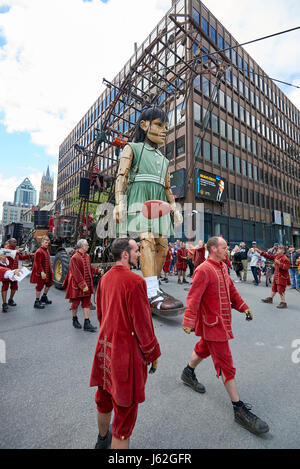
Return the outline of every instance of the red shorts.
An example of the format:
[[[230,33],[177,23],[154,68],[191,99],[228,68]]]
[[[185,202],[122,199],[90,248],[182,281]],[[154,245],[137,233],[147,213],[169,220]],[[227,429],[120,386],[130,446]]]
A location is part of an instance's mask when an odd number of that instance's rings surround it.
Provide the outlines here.
[[[206,341],[202,338],[196,345],[194,351],[200,358],[204,359],[211,355],[215,368],[217,372],[218,379],[222,372],[224,376],[224,385],[228,381],[234,379],[236,371],[233,365],[233,361],[230,349],[228,342],[222,342]]]
[[[48,281],[43,279],[39,279],[36,286],[36,290],[37,292],[41,292],[42,291],[44,287],[50,288],[53,284],[53,281],[51,280]]]
[[[163,267],[163,271],[166,273],[170,272],[169,271],[169,268],[171,263],[169,262],[167,263],[165,263]]]
[[[272,291],[275,293],[279,293],[280,295],[284,294],[285,290],[286,290],[286,286],[284,285],[280,285],[276,283],[273,282],[272,287]]]
[[[91,304],[91,297],[89,296],[85,297],[83,297],[75,299],[70,299],[71,304],[72,302],[71,310],[77,310],[81,302],[82,309],[83,308],[90,308]]]
[[[114,437],[121,440],[127,439],[131,436],[136,422],[138,410],[138,404],[136,403],[129,407],[122,407],[117,405],[112,398],[112,397],[107,391],[102,388],[98,387],[98,389],[95,396],[95,400],[97,407],[98,412],[105,414],[109,413],[114,409],[114,415],[112,425],[112,433]]]
[[[187,269],[187,262],[177,262],[176,267],[178,272],[179,271],[186,271]]]
[[[8,291],[9,288],[14,291],[18,290],[18,283],[17,281],[3,280],[2,283],[2,292],[4,292]]]

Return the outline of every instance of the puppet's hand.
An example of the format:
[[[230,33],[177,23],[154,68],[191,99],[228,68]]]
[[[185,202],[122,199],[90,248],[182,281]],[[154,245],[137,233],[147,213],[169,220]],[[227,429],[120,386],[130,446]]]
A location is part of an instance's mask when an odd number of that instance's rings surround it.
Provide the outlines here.
[[[117,223],[124,221],[126,212],[126,207],[124,203],[125,202],[120,201],[115,207],[113,213],[114,218]]]
[[[175,210],[173,214],[174,216],[174,222],[175,226],[178,226],[182,224],[183,222],[183,218],[179,210]]]
[[[246,321],[249,321],[253,320],[253,314],[250,309],[245,310],[244,312],[246,315]]]

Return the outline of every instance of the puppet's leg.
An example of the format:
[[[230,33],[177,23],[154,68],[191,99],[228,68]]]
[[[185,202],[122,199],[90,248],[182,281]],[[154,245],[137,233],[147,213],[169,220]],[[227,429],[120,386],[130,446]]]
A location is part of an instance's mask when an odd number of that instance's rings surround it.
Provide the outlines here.
[[[164,238],[158,238],[155,240],[152,233],[140,233],[140,246],[141,252],[140,261],[141,269],[147,285],[147,292],[152,312],[162,315],[171,315],[178,314],[183,308],[182,302],[162,292],[159,286],[157,275],[158,270],[156,244],[157,239],[161,240]],[[165,250],[165,242],[161,241],[159,244],[160,255],[159,260],[161,266],[165,258],[162,254]]]
[[[140,261],[141,268],[144,278],[156,276],[157,274],[156,256],[155,249],[155,241],[153,236],[151,232],[140,233],[140,254],[141,252]]]
[[[156,255],[155,253],[156,259],[157,273],[157,277],[160,278],[161,272],[163,268],[168,251],[168,241],[165,237],[155,238],[156,246]]]

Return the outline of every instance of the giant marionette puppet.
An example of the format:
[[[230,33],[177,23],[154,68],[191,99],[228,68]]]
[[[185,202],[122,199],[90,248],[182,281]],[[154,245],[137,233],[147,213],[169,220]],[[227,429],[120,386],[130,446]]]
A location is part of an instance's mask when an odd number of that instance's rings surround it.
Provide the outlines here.
[[[165,315],[178,314],[183,311],[183,303],[159,289],[159,279],[168,250],[168,237],[173,235],[173,225],[170,214],[174,215],[174,225],[179,226],[183,220],[181,214],[177,209],[170,185],[169,162],[158,149],[165,142],[168,124],[167,115],[159,107],[150,107],[142,112],[138,120],[134,141],[127,144],[124,148],[121,156],[116,183],[116,189],[115,193],[116,205],[114,212],[115,220],[121,226],[127,216],[127,233],[133,237],[133,233],[137,233],[140,239],[140,250],[141,254],[140,261],[141,269],[147,285],[147,292],[152,311]]]

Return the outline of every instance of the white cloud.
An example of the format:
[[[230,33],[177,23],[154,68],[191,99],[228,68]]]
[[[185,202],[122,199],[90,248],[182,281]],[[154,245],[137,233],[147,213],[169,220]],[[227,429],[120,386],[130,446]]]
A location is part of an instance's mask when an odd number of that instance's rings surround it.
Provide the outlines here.
[[[170,5],[172,1],[148,0],[111,0],[106,5],[99,0],[88,2],[80,0],[0,0],[0,6],[5,4],[11,7],[8,13],[0,15],[0,28],[7,43],[0,51],[0,110],[5,112],[4,124],[9,132],[20,131],[29,131],[34,144],[44,145],[50,155],[57,156],[59,145],[100,94],[103,78],[112,79],[120,70],[134,50],[134,42],[141,43],[145,37],[155,26]]]
[[[7,5],[11,8],[6,14],[0,14],[0,34],[5,37],[6,43],[0,50],[0,112],[4,111],[4,123],[9,132],[22,131],[29,132],[34,143],[45,147],[49,155],[57,156],[59,145],[100,94],[103,78],[112,79],[119,71],[133,52],[134,42],[141,43],[152,30],[171,5],[171,0],[110,0],[106,5],[99,0],[87,2],[79,0],[0,0],[0,5]],[[250,6],[248,0],[205,0],[205,4],[236,38],[239,43],[296,26],[296,18],[300,16],[300,4],[298,0],[252,0]],[[271,77],[289,81],[292,77],[295,83],[300,85],[300,76],[296,77],[300,52],[299,31],[267,40],[245,48]],[[289,97],[299,108],[300,104],[299,90],[290,89]]]
[[[297,0],[251,0],[251,4],[246,0],[227,0],[225,3],[218,0],[205,0],[204,3],[213,14],[226,28],[239,43],[243,43],[279,32],[291,29],[299,26],[300,10],[300,2]],[[245,47],[245,49],[258,64],[271,78],[280,80],[300,86],[300,75],[298,65],[300,53],[300,28],[298,30],[254,43]],[[290,87],[284,91],[294,104],[299,108],[299,90],[295,92],[295,88]]]

